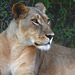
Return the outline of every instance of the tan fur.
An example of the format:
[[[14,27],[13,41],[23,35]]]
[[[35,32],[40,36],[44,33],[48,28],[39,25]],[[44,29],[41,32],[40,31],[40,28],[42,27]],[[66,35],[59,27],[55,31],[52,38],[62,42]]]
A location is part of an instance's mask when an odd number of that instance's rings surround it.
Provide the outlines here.
[[[39,65],[38,69],[39,67],[38,74],[39,75],[75,75],[75,49],[71,48],[69,48],[55,44],[52,44],[50,51],[43,51],[39,52],[40,54],[38,60],[39,60],[39,64],[38,67]]]
[[[46,14],[44,8],[46,7],[42,4],[40,2],[40,5],[42,5],[42,10],[40,9],[39,4],[34,5],[36,6],[34,7],[27,7],[25,6],[21,3],[15,3],[17,4],[13,5],[12,12],[14,16],[14,18],[10,23],[8,27],[5,31],[0,34],[0,75],[74,75],[75,72],[74,71],[75,67],[74,66],[75,61],[74,60],[74,50],[68,49],[64,47],[57,45],[52,45],[52,47],[50,51],[45,51],[37,52],[40,50],[35,50],[38,48],[42,50],[49,50],[50,48],[54,33],[52,31],[48,22],[48,18]],[[39,24],[34,21],[34,19],[38,21],[39,23]],[[52,37],[48,36],[51,35]]]

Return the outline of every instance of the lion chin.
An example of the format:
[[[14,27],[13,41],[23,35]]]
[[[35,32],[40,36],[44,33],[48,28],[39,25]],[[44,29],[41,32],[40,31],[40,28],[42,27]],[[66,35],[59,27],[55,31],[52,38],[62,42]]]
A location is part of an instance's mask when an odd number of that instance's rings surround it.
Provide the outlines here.
[[[46,44],[48,45],[37,46],[38,49],[48,51],[46,50],[50,50],[51,46],[50,44]]]

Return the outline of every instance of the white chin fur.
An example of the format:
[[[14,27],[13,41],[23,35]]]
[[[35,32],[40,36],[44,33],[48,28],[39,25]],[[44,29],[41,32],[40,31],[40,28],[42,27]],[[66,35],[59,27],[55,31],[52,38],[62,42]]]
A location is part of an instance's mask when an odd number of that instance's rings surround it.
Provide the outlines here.
[[[38,49],[47,51],[50,50],[52,41],[53,40],[53,36],[50,41],[49,40],[50,44],[39,46],[37,46]]]
[[[49,51],[51,47],[49,43],[48,45],[38,46],[37,47],[38,49],[47,51],[48,49]]]

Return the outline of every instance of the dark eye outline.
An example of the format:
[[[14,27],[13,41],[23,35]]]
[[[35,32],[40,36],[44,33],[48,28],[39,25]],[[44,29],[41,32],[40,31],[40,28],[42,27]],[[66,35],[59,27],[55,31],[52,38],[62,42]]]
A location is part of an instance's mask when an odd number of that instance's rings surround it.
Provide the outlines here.
[[[40,23],[38,22],[37,19],[32,19],[32,21],[38,24]]]
[[[32,24],[39,25],[39,23],[37,19],[32,19],[31,21],[34,23]]]
[[[48,24],[50,24],[50,19],[48,19]]]

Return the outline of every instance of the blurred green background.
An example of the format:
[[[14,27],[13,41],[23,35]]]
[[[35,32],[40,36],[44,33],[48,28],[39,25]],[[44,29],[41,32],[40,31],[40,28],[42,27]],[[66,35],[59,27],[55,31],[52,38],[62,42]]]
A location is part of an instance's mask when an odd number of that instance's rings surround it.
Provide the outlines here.
[[[54,43],[57,43],[67,47],[75,47],[75,0],[0,0],[0,32],[1,32],[7,28],[10,22],[13,18],[13,16],[11,10],[12,5],[17,2],[20,2],[26,5],[27,6],[33,6],[38,2],[42,2],[46,7],[47,8],[46,13],[49,17],[51,21],[51,27],[55,34],[54,41]]]

